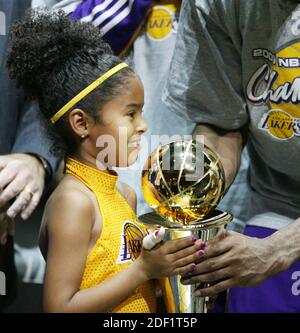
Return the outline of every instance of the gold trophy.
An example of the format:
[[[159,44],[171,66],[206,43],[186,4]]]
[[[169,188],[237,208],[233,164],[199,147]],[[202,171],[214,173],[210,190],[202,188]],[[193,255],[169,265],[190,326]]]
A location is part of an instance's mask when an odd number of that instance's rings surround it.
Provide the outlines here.
[[[224,192],[225,186],[225,176],[223,167],[220,160],[212,150],[199,141],[191,140],[184,140],[169,143],[159,147],[149,156],[142,173],[142,188],[146,203],[152,208],[153,212],[139,216],[137,220],[149,228],[157,229],[163,226],[166,230],[166,235],[170,240],[193,235],[204,241],[212,240],[232,219],[232,215],[215,209]],[[182,285],[180,281],[180,275],[162,280],[164,297],[168,313],[207,313],[206,303],[209,299],[202,297],[195,297],[194,292],[200,285]]]

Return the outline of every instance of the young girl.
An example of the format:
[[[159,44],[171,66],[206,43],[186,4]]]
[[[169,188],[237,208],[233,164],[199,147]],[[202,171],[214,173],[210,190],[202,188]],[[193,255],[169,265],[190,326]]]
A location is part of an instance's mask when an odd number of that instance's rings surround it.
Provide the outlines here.
[[[31,12],[20,22],[15,25],[12,31],[12,45],[8,60],[8,67],[11,75],[24,90],[27,96],[37,100],[42,114],[48,120],[49,128],[54,136],[56,150],[62,151],[65,157],[65,176],[48,200],[45,210],[41,229],[40,242],[42,252],[47,261],[45,281],[44,310],[51,312],[156,312],[155,291],[151,280],[187,272],[194,269],[201,243],[190,237],[162,243],[149,251],[141,250],[141,240],[144,234],[143,228],[135,222],[135,208],[136,200],[134,191],[125,184],[118,183],[118,178],[112,167],[131,165],[137,159],[141,135],[148,129],[142,118],[142,109],[144,100],[142,83],[132,69],[113,55],[109,47],[102,42],[97,28],[80,22],[72,22],[62,13]]]

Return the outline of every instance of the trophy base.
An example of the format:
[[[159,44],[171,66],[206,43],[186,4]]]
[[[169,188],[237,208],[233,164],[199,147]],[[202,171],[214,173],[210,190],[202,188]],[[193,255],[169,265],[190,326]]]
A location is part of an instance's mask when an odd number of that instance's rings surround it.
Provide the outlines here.
[[[193,236],[204,241],[207,241],[212,239],[223,230],[226,225],[231,222],[233,218],[232,214],[217,210],[215,210],[206,218],[189,225],[173,225],[162,217],[154,212],[147,213],[137,217],[137,220],[148,228],[157,229],[163,226],[166,230],[166,238],[172,240],[184,237]],[[180,283],[181,276],[174,276],[167,279],[162,279],[161,282],[167,310],[168,313],[207,313],[208,311],[206,304],[209,299],[205,297],[195,297],[194,293],[196,289],[208,286],[206,283],[199,285],[184,285]]]
[[[215,210],[211,213],[204,219],[185,225],[175,223],[175,224],[169,221],[153,211],[139,216],[138,215],[137,220],[150,228],[159,228],[162,226],[169,230],[178,230],[187,231],[196,229],[205,230],[212,228],[220,227],[225,225],[232,221],[233,217],[232,214],[218,210]]]

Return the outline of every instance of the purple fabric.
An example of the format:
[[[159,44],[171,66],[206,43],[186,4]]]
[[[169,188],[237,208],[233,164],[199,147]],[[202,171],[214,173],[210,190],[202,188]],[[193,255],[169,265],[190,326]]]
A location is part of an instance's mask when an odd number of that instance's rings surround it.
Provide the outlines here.
[[[89,15],[93,12],[92,11],[96,6],[101,5],[106,1],[104,0],[83,0],[71,14],[69,15],[70,19],[75,20],[80,20],[80,19]],[[100,11],[99,14],[104,12],[109,9],[119,1],[117,0],[112,0],[112,1],[105,9],[105,10]],[[98,13],[94,16],[93,16],[91,20],[94,20],[96,16],[97,17],[99,16]]]
[[[90,17],[88,22],[89,22],[95,25],[101,29],[102,25],[103,26],[111,20],[121,12],[128,6],[129,2],[128,0],[117,10],[112,13],[114,14],[111,15],[98,25],[95,24],[95,21],[106,12],[116,5],[120,0],[112,0],[113,1],[103,9],[101,10],[98,9],[97,11],[93,13],[91,19]],[[94,0],[90,2],[89,1],[85,1],[80,5],[78,6],[74,12],[69,15],[70,18],[79,20],[91,14],[93,9],[104,2],[104,0],[98,0],[96,1]]]
[[[229,291],[228,308],[228,313],[300,313],[300,262],[296,262],[285,272],[283,272],[274,276],[258,286],[251,288],[234,288]],[[244,232],[245,235],[252,237],[263,238],[267,237],[276,231],[276,230],[252,226],[247,226]]]
[[[226,291],[225,291],[221,293],[220,293],[217,298],[214,302],[213,304],[213,308],[208,310],[208,313],[225,313],[227,297]]]
[[[110,45],[116,55],[120,54],[123,49],[127,46],[136,30],[139,26],[145,17],[150,6],[155,0],[134,0],[130,13],[121,21],[115,26],[103,35],[103,39]],[[86,0],[81,2],[75,10],[68,16],[72,20],[79,20],[86,16],[90,15],[94,7],[103,3],[105,0]],[[128,1],[112,15],[106,19],[98,26],[100,30],[110,21],[112,20],[129,5],[129,1]],[[112,3],[100,12],[95,14],[92,18],[88,21],[93,24],[95,20],[109,9],[119,1],[117,0],[113,0]]]
[[[128,7],[129,3],[127,0],[122,6],[111,15],[104,20],[104,21],[97,25],[97,27],[101,30],[102,26],[103,27],[113,19],[125,9]],[[106,11],[111,8],[107,8],[105,9],[99,13],[96,14],[94,18],[92,23],[95,25],[95,23],[96,19],[106,12]],[[110,7],[112,7],[111,5]]]

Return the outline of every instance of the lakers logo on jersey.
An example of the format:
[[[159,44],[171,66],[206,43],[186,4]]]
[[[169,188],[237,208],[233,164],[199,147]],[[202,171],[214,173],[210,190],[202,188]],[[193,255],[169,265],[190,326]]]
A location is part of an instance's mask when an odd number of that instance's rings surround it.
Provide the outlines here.
[[[247,96],[249,101],[255,105],[261,105],[265,104],[269,109],[263,116],[259,124],[259,128],[267,132],[276,139],[283,140],[288,140],[295,136],[300,136],[300,56],[300,42],[282,48],[275,56],[270,51],[260,49],[254,50],[254,57],[262,57],[269,60],[271,64],[266,64],[260,67],[252,77],[247,87]]]
[[[141,251],[143,238],[145,235],[143,232],[137,225],[130,221],[125,221],[123,225],[123,231],[121,237],[119,256],[118,255],[117,263],[119,264],[131,261],[136,259],[139,255]]]
[[[177,18],[180,8],[180,2],[177,0],[165,0],[163,1],[155,2],[148,17],[147,26],[147,33],[149,37],[153,40],[159,41],[168,38],[171,34],[177,30]]]
[[[285,140],[292,138],[294,135],[299,136],[300,134],[300,118],[293,118],[289,113],[284,111],[280,109],[273,109],[263,116],[258,127],[266,131],[275,138]]]

